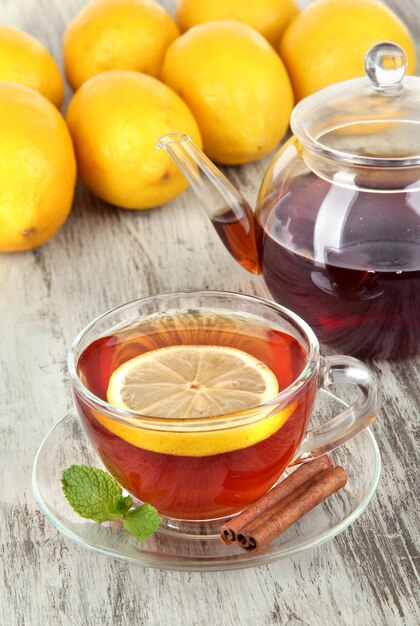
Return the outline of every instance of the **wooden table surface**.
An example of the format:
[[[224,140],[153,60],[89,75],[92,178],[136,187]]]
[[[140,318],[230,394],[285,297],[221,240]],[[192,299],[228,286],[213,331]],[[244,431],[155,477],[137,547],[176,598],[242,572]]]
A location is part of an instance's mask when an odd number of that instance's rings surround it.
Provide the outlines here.
[[[35,452],[46,431],[72,407],[65,361],[72,338],[88,321],[106,310],[134,298],[182,288],[215,288],[268,296],[262,281],[241,270],[223,248],[190,191],[166,206],[149,212],[129,212],[105,205],[79,184],[71,216],[58,235],[47,244],[32,252],[0,255],[0,372],[0,624],[4,626],[25,625],[97,626],[102,624],[207,626],[215,624],[229,626],[261,624],[375,626],[414,625],[419,623],[416,542],[418,538],[418,480],[415,441],[419,410],[419,360],[393,364],[385,362],[372,364],[382,387],[382,407],[374,431],[382,453],[383,471],[377,494],[361,518],[337,538],[295,558],[249,570],[215,573],[164,572],[129,565],[93,554],[64,538],[47,522],[36,506],[31,486],[31,470]],[[66,24],[84,2],[80,0],[0,0],[0,21],[24,28],[47,45],[61,63],[61,37]],[[226,172],[252,202],[270,156],[242,168],[229,168]],[[406,20],[418,44],[420,40],[420,0],[390,0],[389,4]]]

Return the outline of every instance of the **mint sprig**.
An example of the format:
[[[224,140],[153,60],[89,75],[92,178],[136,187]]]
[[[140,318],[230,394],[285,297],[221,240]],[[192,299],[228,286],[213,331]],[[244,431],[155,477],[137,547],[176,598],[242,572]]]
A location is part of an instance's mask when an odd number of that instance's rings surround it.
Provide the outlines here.
[[[140,540],[143,541],[149,537],[160,526],[161,519],[156,510],[152,505],[146,503],[129,511],[124,518],[123,523],[125,530],[136,537]]]
[[[63,471],[62,478],[62,486],[64,494],[73,510],[82,517],[93,520],[99,523],[120,519],[126,531],[142,541],[146,539],[156,531],[161,522],[161,518],[154,507],[148,503],[133,508],[133,499],[129,496],[123,496],[121,487],[111,475],[101,469],[84,465],[73,465]]]

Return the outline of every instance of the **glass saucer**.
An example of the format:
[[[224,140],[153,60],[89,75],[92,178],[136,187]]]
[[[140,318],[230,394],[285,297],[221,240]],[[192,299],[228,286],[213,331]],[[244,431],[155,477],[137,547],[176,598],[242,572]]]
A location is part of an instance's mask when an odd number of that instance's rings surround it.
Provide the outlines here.
[[[32,477],[34,494],[40,508],[51,523],[65,536],[82,546],[95,552],[123,561],[157,569],[195,571],[210,571],[239,569],[261,565],[289,557],[318,546],[336,536],[359,517],[374,495],[379,479],[381,467],[380,453],[375,438],[368,428],[331,454],[333,462],[341,465],[347,470],[349,478],[346,487],[310,512],[305,517],[268,545],[252,552],[222,544],[218,537],[202,536],[171,530],[168,524],[143,543],[123,531],[118,523],[99,524],[79,517],[68,504],[61,490],[61,475],[63,470],[73,464],[101,465],[86,436],[75,410],[72,410],[51,429],[41,444],[35,458]],[[342,408],[345,403],[326,391],[319,391],[311,424],[336,412],[338,403]]]

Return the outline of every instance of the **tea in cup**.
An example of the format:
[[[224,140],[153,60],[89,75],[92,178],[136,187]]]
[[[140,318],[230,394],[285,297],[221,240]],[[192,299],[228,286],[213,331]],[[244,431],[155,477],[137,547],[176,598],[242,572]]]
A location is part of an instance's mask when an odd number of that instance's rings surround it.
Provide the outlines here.
[[[377,406],[376,385],[370,370],[355,358],[340,356],[321,358],[316,337],[308,325],[295,314],[281,306],[259,298],[226,292],[201,291],[166,294],[137,300],[113,310],[93,321],[76,338],[69,355],[69,369],[75,404],[92,445],[107,469],[127,491],[140,501],[152,504],[162,516],[180,521],[210,521],[232,516],[257,500],[275,484],[288,466],[323,454],[342,444],[373,421]],[[356,384],[363,393],[353,405],[321,427],[309,430],[309,422],[317,389],[336,382]]]

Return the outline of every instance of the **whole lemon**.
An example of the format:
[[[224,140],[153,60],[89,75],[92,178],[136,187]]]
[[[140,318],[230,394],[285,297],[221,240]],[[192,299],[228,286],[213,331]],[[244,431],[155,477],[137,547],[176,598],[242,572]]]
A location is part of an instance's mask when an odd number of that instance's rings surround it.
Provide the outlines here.
[[[11,26],[0,25],[0,81],[9,81],[19,83],[32,88],[41,93],[60,109],[63,101],[63,81],[58,68],[53,58],[45,47],[37,40],[29,34]]]
[[[277,45],[288,23],[298,14],[299,10],[295,0],[260,0],[256,2],[244,2],[244,0],[191,0],[178,0],[176,7],[176,16],[177,22],[182,32],[196,25],[209,22],[224,20],[234,20],[251,26],[263,35],[273,46]]]
[[[73,90],[78,89],[80,85],[90,78],[102,72],[113,69],[121,69],[134,70],[158,77],[161,68],[166,48],[180,34],[173,19],[163,7],[152,0],[93,0],[86,5],[75,17],[66,30],[63,43],[64,62],[67,79]]]
[[[177,92],[189,106],[197,121],[203,138],[204,149],[208,156],[219,163],[230,164],[244,163],[257,159],[273,149],[286,132],[293,103],[293,95],[291,85],[282,61],[262,35],[249,26],[231,21],[207,23],[193,27],[172,43],[167,51],[162,71],[162,79]]]
[[[181,131],[186,133],[201,147],[200,132],[192,114],[185,103],[168,87],[154,78],[137,72],[112,70],[94,77],[84,84],[71,99],[66,118],[74,142],[80,177],[91,190],[104,200],[127,209],[148,209],[171,200],[188,186],[186,179],[166,152],[156,148],[159,137],[167,133]]]
[[[0,252],[12,252],[30,249],[42,244],[54,235],[67,218],[72,204],[76,174],[76,166],[72,142],[63,118],[52,104],[36,91],[16,83],[0,82]]]
[[[409,72],[415,72],[416,56],[414,44],[407,29],[400,19],[388,8],[375,0],[319,0],[308,6],[288,27],[280,43],[280,53],[288,71],[293,85],[295,95],[298,100],[330,84],[364,75],[364,56],[372,45],[385,40],[397,43],[405,50],[409,61]]]

